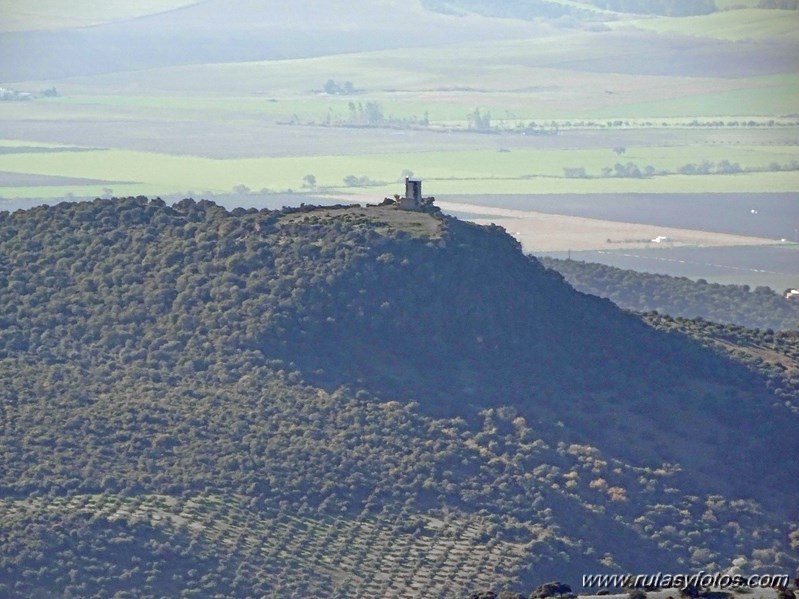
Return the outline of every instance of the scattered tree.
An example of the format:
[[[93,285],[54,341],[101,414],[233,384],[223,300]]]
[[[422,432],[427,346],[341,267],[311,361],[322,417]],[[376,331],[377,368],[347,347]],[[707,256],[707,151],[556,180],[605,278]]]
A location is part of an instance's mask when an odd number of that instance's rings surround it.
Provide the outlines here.
[[[317,184],[317,180],[314,174],[308,174],[303,177],[303,187],[310,188],[316,188]]]

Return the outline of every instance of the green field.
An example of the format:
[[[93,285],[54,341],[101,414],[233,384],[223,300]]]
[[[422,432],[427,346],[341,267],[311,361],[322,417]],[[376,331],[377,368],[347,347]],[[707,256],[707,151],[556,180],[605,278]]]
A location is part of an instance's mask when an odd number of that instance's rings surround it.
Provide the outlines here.
[[[568,121],[579,119],[617,119],[681,123],[697,118],[714,119],[756,119],[794,113],[798,110],[799,76],[767,77],[736,89],[701,91],[693,95],[666,99],[644,98],[622,104],[609,102],[588,104],[578,111],[559,104],[555,93],[492,92],[480,93],[465,91],[387,92],[366,92],[355,97],[331,97],[324,95],[289,95],[271,98],[246,96],[208,97],[182,96],[71,96],[49,101],[48,119],[62,115],[72,118],[105,116],[111,118],[146,113],[148,117],[215,119],[268,118],[286,122],[293,120],[305,123],[346,123],[352,112],[349,104],[378,103],[386,119],[407,119],[427,117],[432,125],[466,128],[468,114],[477,109],[490,113],[495,124],[501,122],[511,127],[531,122]],[[23,115],[38,113],[23,108],[18,111]]]
[[[719,10],[729,10],[738,9],[742,7],[752,8],[756,8],[761,0],[715,0],[715,3]]]
[[[602,168],[631,162],[642,169],[649,164],[659,171],[677,172],[686,163],[731,161],[745,168],[766,168],[772,163],[786,164],[799,159],[799,147],[793,146],[696,146],[692,147],[628,147],[622,156],[608,148],[598,149],[553,150],[528,149],[500,152],[495,150],[359,155],[301,156],[276,158],[220,159],[118,150],[92,150],[81,152],[16,152],[0,153],[0,171],[36,175],[49,175],[109,181],[102,185],[0,187],[0,196],[7,198],[57,197],[70,193],[76,196],[106,195],[108,187],[117,195],[165,195],[193,191],[197,192],[228,193],[241,185],[254,191],[266,189],[273,191],[298,190],[303,188],[303,178],[311,173],[316,179],[316,191],[360,193],[366,191],[380,197],[400,191],[398,182],[404,169],[424,174],[429,194],[537,193],[678,192],[793,191],[799,188],[799,170],[776,172],[747,172],[730,175],[657,175],[646,178],[625,178],[603,175]],[[589,178],[565,178],[565,167],[584,167]],[[345,185],[344,178],[351,175],[370,179],[365,185]]]
[[[799,12],[788,10],[762,10],[755,8],[726,11],[701,16],[674,18],[643,19],[627,23],[641,28],[663,33],[674,33],[738,41],[754,39],[780,39],[789,38],[795,41],[799,39]],[[739,0],[732,0],[740,6],[745,3]]]
[[[588,54],[596,61],[607,61],[608,66],[619,60],[619,48],[612,45],[591,47],[592,38],[570,32],[557,41],[547,38],[487,43],[470,41],[438,49],[432,57],[428,49],[406,49],[302,59],[163,68],[125,74],[124,79],[115,74],[68,80],[58,86],[65,97],[47,101],[54,115],[97,111],[101,114],[161,115],[219,117],[273,117],[323,121],[329,112],[346,117],[349,103],[379,102],[385,114],[400,117],[421,116],[428,111],[433,122],[465,123],[467,113],[478,107],[490,110],[494,117],[524,120],[613,117],[634,118],[741,116],[774,116],[798,112],[799,76],[796,72],[731,78],[710,74],[700,77],[654,76],[586,70],[577,72],[564,66]],[[330,96],[321,92],[328,79],[352,82],[358,93],[346,96]],[[26,107],[21,114],[37,114],[38,107]],[[660,19],[643,22],[653,28]]]
[[[796,113],[799,108],[799,75],[787,75],[768,76],[748,81],[748,85],[728,90],[716,90],[675,98],[669,98],[625,104],[621,113],[616,108],[595,110],[591,115],[595,118],[623,117],[642,119],[657,117],[670,117],[678,119],[696,117],[728,119],[732,117],[747,119]]]

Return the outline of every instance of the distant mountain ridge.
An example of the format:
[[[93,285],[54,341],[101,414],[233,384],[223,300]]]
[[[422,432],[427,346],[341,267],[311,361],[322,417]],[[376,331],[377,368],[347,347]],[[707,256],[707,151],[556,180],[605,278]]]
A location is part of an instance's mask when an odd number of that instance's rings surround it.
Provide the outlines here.
[[[8,535],[0,550],[0,593],[13,598],[45,593],[80,596],[126,592],[145,598],[168,594],[346,596],[462,596],[489,583],[528,589],[554,577],[577,584],[580,572],[728,568],[739,556],[747,573],[799,567],[790,547],[796,540],[796,416],[761,373],[693,341],[671,326],[659,332],[604,300],[575,292],[560,276],[525,256],[516,242],[501,229],[480,227],[441,215],[359,207],[228,211],[210,202],[185,200],[171,207],[158,200],[129,198],[65,204],[0,216],[0,406],[4,412],[0,440],[6,467],[0,474],[0,518]]]

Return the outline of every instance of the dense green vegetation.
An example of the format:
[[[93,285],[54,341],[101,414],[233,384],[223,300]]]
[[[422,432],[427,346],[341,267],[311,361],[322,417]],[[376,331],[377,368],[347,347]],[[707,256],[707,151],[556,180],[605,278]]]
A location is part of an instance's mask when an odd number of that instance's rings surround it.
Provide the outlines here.
[[[544,265],[557,271],[577,290],[609,299],[624,309],[642,312],[655,311],[675,317],[700,318],[721,323],[736,324],[751,328],[782,330],[796,330],[799,326],[799,303],[787,301],[778,293],[767,287],[758,287],[753,290],[748,285],[723,285],[702,280],[695,281],[688,278],[637,272],[594,263],[543,257],[539,259]]]
[[[142,197],[68,204],[0,215],[0,449],[4,466],[0,473],[0,595],[16,598],[53,594],[66,597],[319,596],[462,596],[488,586],[530,588],[553,577],[576,582],[581,572],[690,568],[721,569],[742,555],[748,572],[796,569],[788,514],[796,502],[796,353],[775,333],[761,362],[690,340],[681,322],[659,321],[660,331],[602,299],[574,292],[557,273],[524,256],[516,242],[499,228],[482,228],[434,213],[403,213],[388,207],[226,211],[210,202],[185,200],[171,207]],[[726,347],[742,345],[748,332],[738,329]],[[759,464],[756,484],[751,483],[751,463]]]

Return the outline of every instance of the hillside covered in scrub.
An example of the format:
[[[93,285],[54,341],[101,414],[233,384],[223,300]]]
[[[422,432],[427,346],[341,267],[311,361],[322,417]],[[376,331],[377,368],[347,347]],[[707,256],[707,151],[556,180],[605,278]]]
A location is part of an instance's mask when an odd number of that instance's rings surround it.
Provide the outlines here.
[[[137,596],[461,597],[481,588],[530,588],[552,578],[578,583],[581,573],[739,569],[745,573],[796,571],[797,417],[795,399],[796,346],[776,335],[754,361],[730,352],[746,332],[718,347],[677,320],[647,323],[600,298],[576,292],[556,273],[524,255],[516,241],[497,227],[481,227],[435,213],[405,213],[389,207],[342,207],[228,211],[210,202],[186,200],[171,206],[141,197],[44,207],[0,215],[0,449],[4,466],[0,471],[0,596]]]
[[[724,324],[734,324],[751,328],[782,330],[790,331],[799,329],[799,302],[788,301],[782,295],[767,287],[758,287],[753,290],[747,285],[724,285],[703,280],[694,281],[686,277],[678,277],[627,270],[597,263],[541,257],[541,263],[563,275],[567,282],[580,291],[609,299],[624,309],[640,312],[657,311],[674,317],[691,318],[700,318]]]

